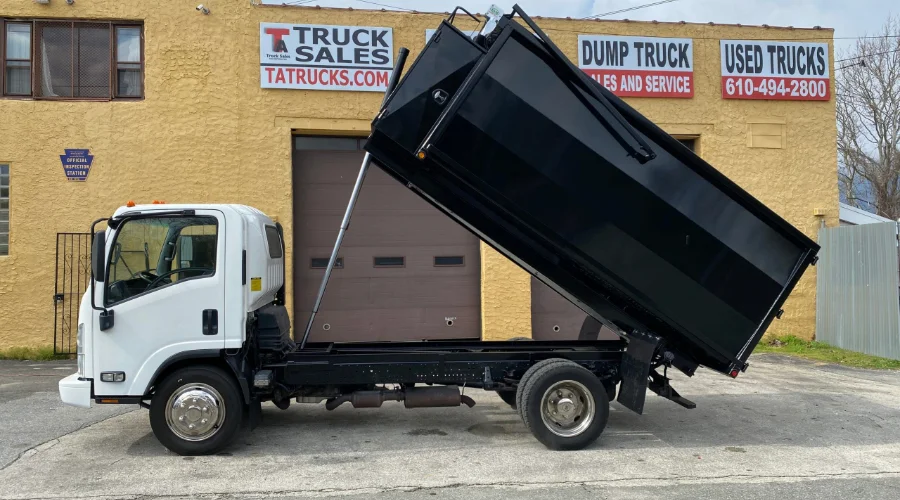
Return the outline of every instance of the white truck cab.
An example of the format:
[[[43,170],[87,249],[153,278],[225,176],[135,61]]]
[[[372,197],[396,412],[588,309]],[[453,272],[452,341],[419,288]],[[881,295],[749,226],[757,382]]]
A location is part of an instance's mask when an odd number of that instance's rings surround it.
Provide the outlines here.
[[[280,227],[260,211],[247,206],[230,204],[208,205],[151,204],[120,207],[107,222],[106,230],[95,233],[92,257],[93,280],[79,307],[77,343],[78,372],[59,382],[60,394],[63,403],[89,408],[92,401],[111,403],[140,403],[148,396],[162,373],[183,359],[218,358],[223,351],[241,349],[246,339],[248,314],[274,302],[284,286],[284,249]]]

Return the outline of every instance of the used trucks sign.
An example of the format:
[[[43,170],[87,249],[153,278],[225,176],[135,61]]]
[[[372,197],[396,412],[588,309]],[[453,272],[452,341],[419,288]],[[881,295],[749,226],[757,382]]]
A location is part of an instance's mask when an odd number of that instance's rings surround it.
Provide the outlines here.
[[[689,98],[694,96],[693,75],[693,45],[690,39],[594,35],[579,35],[578,42],[579,67],[594,79],[618,96],[645,97],[666,97]]]
[[[826,101],[830,99],[829,60],[828,45],[823,43],[720,40],[721,56],[722,96],[727,99],[817,100]]]
[[[377,27],[260,23],[260,72],[262,88],[367,91],[385,91],[393,65],[393,44],[391,28]]]

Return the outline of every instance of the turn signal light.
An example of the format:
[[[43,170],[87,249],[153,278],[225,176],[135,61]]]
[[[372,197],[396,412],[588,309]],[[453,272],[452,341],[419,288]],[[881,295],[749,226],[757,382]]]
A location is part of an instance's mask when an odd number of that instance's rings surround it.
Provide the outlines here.
[[[419,151],[416,156],[417,156],[417,158],[421,160],[425,159],[426,155],[427,154],[423,151]]]

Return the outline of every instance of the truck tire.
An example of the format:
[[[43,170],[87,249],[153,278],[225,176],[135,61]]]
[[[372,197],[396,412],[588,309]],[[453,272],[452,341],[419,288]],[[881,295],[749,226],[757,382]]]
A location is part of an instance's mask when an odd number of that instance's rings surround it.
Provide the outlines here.
[[[584,448],[594,442],[603,431],[607,423],[609,414],[609,401],[606,387],[592,372],[573,362],[568,361],[561,363],[554,363],[543,366],[530,377],[524,387],[519,411],[527,428],[536,438],[548,448],[554,450],[576,450]]]
[[[551,364],[569,362],[568,360],[561,358],[552,358],[537,362],[527,370],[519,381],[515,395],[515,403],[514,407],[519,411],[522,407],[522,399],[523,389],[530,377],[540,369]]]
[[[168,449],[180,455],[204,455],[216,453],[231,443],[240,427],[244,412],[242,395],[234,378],[222,370],[211,366],[198,366],[176,370],[162,381],[152,399],[149,411],[151,427],[155,436]]]

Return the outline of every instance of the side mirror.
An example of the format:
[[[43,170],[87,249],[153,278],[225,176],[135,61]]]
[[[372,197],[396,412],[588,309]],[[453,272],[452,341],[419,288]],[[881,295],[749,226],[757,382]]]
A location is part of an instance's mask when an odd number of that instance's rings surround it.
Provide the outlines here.
[[[105,231],[97,231],[93,237],[91,259],[91,269],[93,278],[99,282],[105,281],[105,262],[106,258],[105,253]]]

